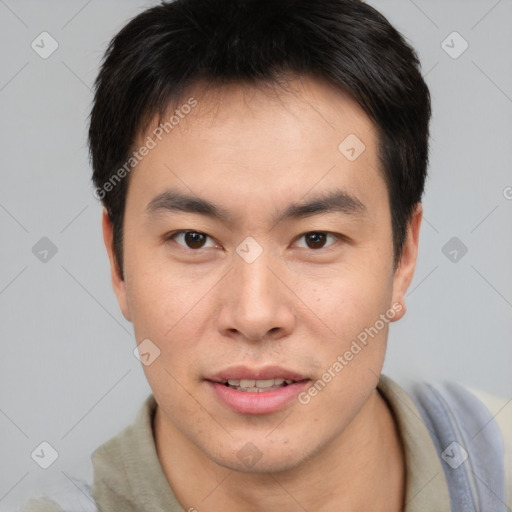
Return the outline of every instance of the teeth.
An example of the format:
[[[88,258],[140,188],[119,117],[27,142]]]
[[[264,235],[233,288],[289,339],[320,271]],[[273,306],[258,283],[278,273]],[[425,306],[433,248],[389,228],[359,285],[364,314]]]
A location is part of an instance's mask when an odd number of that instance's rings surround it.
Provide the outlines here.
[[[268,391],[280,388],[284,385],[288,385],[294,382],[293,380],[287,380],[280,378],[276,378],[272,379],[262,379],[258,380],[246,379],[230,379],[226,382],[231,387],[239,391],[252,392],[259,392]]]
[[[270,391],[281,388],[283,386],[270,386],[272,387],[261,388],[257,387],[253,387],[247,388],[240,387],[232,388],[238,391],[253,393],[263,392]]]
[[[255,385],[259,388],[266,388],[275,385],[275,379],[267,379],[265,380],[256,380]]]

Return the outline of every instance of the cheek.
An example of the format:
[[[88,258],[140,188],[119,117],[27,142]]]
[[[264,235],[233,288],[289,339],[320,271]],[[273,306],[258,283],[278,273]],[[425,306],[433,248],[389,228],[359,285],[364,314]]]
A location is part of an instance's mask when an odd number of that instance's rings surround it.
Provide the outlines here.
[[[314,346],[310,347],[321,362],[321,367],[317,367],[315,379],[312,386],[300,399],[300,403],[304,405],[324,428],[337,430],[340,426],[338,418],[350,419],[356,414],[367,399],[375,386],[381,373],[385,355],[389,324],[394,315],[389,314],[390,308],[391,290],[386,282],[352,273],[344,279],[331,280],[320,286],[311,287],[308,292],[314,304],[313,311],[329,329],[327,337],[319,336],[313,332]],[[331,411],[327,416],[324,411]]]
[[[184,318],[198,300],[197,296],[200,291],[197,284],[193,286],[189,279],[181,272],[172,266],[161,253],[160,248],[154,251],[149,247],[143,247],[143,243],[130,245],[127,240],[127,246],[131,246],[130,256],[126,260],[126,283],[127,295],[137,340],[146,337],[164,342],[168,334],[170,337],[175,328],[181,325],[180,319]]]
[[[367,272],[363,270],[354,268],[345,268],[337,273],[333,273],[320,279],[307,277],[300,282],[298,295],[309,305],[316,316],[330,328],[332,336],[339,340],[347,340],[366,327],[372,324],[388,309],[392,294],[391,280],[383,279],[384,271],[380,274]]]
[[[391,289],[388,282],[381,277],[386,274],[383,269],[378,280],[375,274],[362,271],[354,266],[322,281],[306,279],[303,283],[303,297],[310,297],[312,310],[320,321],[317,326],[324,324],[329,328],[321,330],[327,334],[320,336],[314,326],[310,325],[311,335],[314,340],[314,353],[321,362],[321,366],[316,368],[316,378],[322,381],[310,392],[315,396],[305,396],[305,401],[311,400],[312,408],[320,414],[325,409],[339,412],[340,417],[348,413],[355,414],[359,404],[364,401],[381,371],[385,355],[387,336],[390,317],[381,320],[381,315],[389,311],[389,303],[391,299]],[[310,286],[311,282],[316,282],[315,286]]]
[[[151,386],[172,389],[179,385],[172,379],[172,375],[180,382],[189,381],[194,376],[190,372],[198,358],[197,352],[202,340],[212,337],[205,335],[205,331],[213,329],[213,306],[209,290],[213,288],[216,276],[212,273],[202,277],[195,275],[191,272],[184,273],[176,267],[170,269],[170,265],[153,260],[148,256],[147,260],[140,259],[141,265],[133,265],[127,290],[129,296],[133,327],[137,343],[149,338],[159,349],[159,357],[153,365],[143,367],[147,378]]]
[[[153,266],[150,270],[146,269],[132,274],[127,289],[130,299],[135,336],[138,344],[145,340],[150,340],[157,356],[151,364],[142,366],[147,380],[158,402],[166,404],[166,411],[176,416],[196,414],[194,403],[190,403],[183,387],[189,388],[194,359],[197,342],[201,336],[199,332],[200,324],[198,316],[201,306],[199,300],[203,293],[197,287],[185,286],[180,278],[174,276],[163,269]]]

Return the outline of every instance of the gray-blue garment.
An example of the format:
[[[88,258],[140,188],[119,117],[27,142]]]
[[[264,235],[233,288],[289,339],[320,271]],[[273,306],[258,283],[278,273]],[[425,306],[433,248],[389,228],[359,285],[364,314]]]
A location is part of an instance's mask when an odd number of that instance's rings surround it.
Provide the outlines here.
[[[501,433],[490,411],[473,395],[461,386],[454,383],[448,383],[435,386],[425,383],[414,387],[411,395],[422,415],[440,457],[448,485],[452,512],[506,512],[505,495],[504,447]]]

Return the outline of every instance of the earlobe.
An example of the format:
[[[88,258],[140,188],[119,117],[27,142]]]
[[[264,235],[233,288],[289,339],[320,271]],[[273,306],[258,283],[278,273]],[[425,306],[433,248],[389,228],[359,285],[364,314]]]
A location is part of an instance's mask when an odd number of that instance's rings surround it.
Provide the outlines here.
[[[114,249],[113,238],[113,224],[107,211],[104,207],[102,215],[102,224],[103,238],[110,264],[112,286],[117,298],[119,305],[124,317],[129,321],[131,321],[131,315],[129,311],[125,281],[122,276],[121,270],[118,264]]]
[[[393,291],[392,304],[400,304],[401,308],[397,308],[397,314],[392,321],[398,320],[404,316],[406,311],[405,297],[414,275],[418,252],[419,236],[423,211],[421,203],[418,203],[410,220],[402,252],[402,256],[393,278]]]

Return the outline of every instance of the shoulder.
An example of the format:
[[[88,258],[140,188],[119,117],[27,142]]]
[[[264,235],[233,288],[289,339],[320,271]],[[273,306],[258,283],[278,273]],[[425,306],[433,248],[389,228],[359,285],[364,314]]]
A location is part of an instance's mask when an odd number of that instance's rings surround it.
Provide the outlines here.
[[[40,492],[34,492],[17,512],[101,512],[102,496],[100,491],[104,488],[122,490],[127,493],[131,493],[129,476],[126,472],[124,457],[128,457],[132,465],[137,467],[142,459],[149,453],[153,453],[154,466],[161,470],[156,454],[152,432],[152,415],[156,407],[154,396],[150,394],[140,408],[135,422],[125,427],[113,437],[109,439],[95,449],[90,456],[74,464],[60,480],[51,484],[47,481],[43,482],[44,495]],[[136,454],[132,452],[135,447],[139,450]],[[93,490],[98,502],[93,496]]]
[[[444,461],[453,469],[465,467],[474,474],[473,487],[480,488],[479,494],[489,494],[488,490],[496,490],[497,494],[489,497],[489,502],[497,497],[511,506],[512,502],[512,399],[506,399],[454,382],[418,383],[411,390],[415,401],[424,418]],[[454,472],[444,466],[447,476],[452,477]],[[494,486],[494,481],[502,483]],[[462,464],[467,458],[468,464]],[[485,475],[486,483],[481,479]],[[450,462],[447,458],[455,457]]]
[[[502,433],[505,444],[512,445],[512,398],[507,399],[490,394],[481,390],[469,387],[465,388],[476,397],[488,408],[499,427]]]
[[[42,497],[44,498],[31,499],[27,502],[24,505],[18,512],[64,512],[60,505],[53,500],[47,497]]]
[[[467,387],[466,389],[481,401],[489,410],[502,435],[504,447],[507,499],[508,506],[512,507],[512,399],[507,399],[493,395],[477,389]]]
[[[52,499],[46,498],[30,499],[18,512],[98,512],[98,509],[94,505],[86,507],[74,508],[69,508],[61,505]]]
[[[17,512],[99,512],[94,499],[92,496],[90,486],[84,479],[71,478],[68,486],[57,488],[54,486],[46,491],[43,495],[32,496]]]

